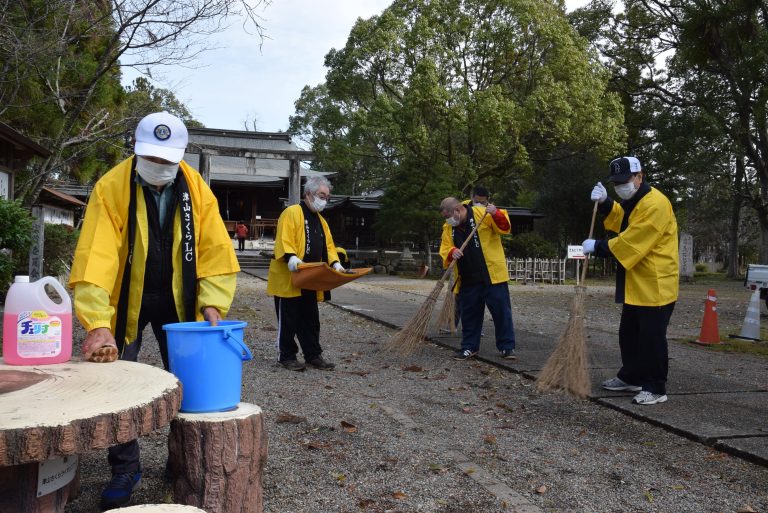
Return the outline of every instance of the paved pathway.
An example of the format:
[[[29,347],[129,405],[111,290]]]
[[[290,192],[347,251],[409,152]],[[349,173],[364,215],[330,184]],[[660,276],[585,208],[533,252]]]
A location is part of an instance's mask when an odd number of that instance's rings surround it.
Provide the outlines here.
[[[598,387],[601,381],[613,376],[620,365],[620,356],[615,332],[590,329],[589,347],[593,388],[591,394],[593,401],[704,444],[768,467],[768,361],[754,356],[697,350],[682,344],[670,343],[668,402],[650,407],[631,404],[632,393],[610,393]],[[333,291],[331,304],[348,311],[394,328],[403,327],[422,304],[427,293],[403,292],[392,299],[392,294],[377,294],[375,284],[393,278],[370,275],[355,283],[367,283],[367,287],[344,286]],[[501,360],[494,344],[493,322],[487,322],[479,359],[534,379],[557,343],[557,337],[528,331],[524,325],[516,324],[517,361]],[[460,335],[440,334],[433,331],[427,334],[431,341],[449,348],[459,348]],[[256,270],[250,274],[266,279],[266,271]]]

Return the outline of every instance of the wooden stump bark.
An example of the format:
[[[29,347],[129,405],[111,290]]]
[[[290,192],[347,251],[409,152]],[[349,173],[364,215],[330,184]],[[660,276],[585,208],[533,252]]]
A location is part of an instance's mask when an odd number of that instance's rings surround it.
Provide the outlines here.
[[[169,461],[173,479],[174,499],[177,503],[199,507],[210,513],[263,513],[263,491],[262,478],[267,456],[267,437],[263,427],[263,416],[260,407],[247,403],[240,403],[234,411],[198,414],[179,414],[171,423],[169,438]]]
[[[68,363],[25,367],[17,367],[0,364],[0,513],[44,513],[63,513],[66,502],[78,494],[79,477],[76,470],[72,481],[55,489],[54,482],[66,482],[64,475],[69,477],[74,460],[68,465],[62,457],[69,457],[134,439],[166,425],[177,412],[181,402],[181,387],[175,376],[158,368],[132,362],[92,363],[74,359]],[[38,475],[41,470],[48,473],[41,476],[42,486],[38,487]]]
[[[42,513],[63,512],[67,501],[76,497],[79,492],[79,476],[75,477],[70,483],[49,494],[39,497],[36,493],[38,483],[39,463],[29,463],[20,465],[0,467],[0,513]]]

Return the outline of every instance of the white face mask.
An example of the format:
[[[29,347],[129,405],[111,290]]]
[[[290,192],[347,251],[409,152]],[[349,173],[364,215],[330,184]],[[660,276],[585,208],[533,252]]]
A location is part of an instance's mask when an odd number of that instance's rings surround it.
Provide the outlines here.
[[[475,202],[471,205],[473,205],[473,207],[486,207],[487,205],[483,203]]]
[[[456,227],[459,226],[460,222],[460,220],[453,217],[448,217],[450,218],[445,219],[445,221],[448,225],[452,227]]]
[[[171,182],[176,176],[179,167],[179,163],[163,164],[159,164],[146,159],[137,155],[136,169],[137,173],[148,183],[154,186],[162,186]]]
[[[313,196],[312,205],[312,206],[316,212],[320,212],[323,211],[327,203],[327,200],[322,199]]]
[[[633,180],[624,184],[615,184],[615,190],[617,194],[621,199],[626,200],[630,199],[634,195],[637,189]]]

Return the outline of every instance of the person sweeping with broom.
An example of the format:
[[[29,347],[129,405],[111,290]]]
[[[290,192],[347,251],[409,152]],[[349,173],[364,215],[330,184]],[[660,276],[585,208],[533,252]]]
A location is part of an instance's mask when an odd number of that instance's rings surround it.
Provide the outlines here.
[[[616,302],[623,304],[619,330],[619,341],[622,364],[617,376],[601,383],[606,390],[639,392],[631,401],[636,404],[649,405],[667,402],[666,387],[668,371],[668,347],[666,332],[678,296],[679,284],[678,231],[675,216],[669,199],[657,189],[648,185],[638,159],[633,157],[621,157],[610,162],[608,180],[614,183],[614,189],[622,201],[617,202],[608,197],[606,189],[599,181],[593,189],[590,199],[599,203],[598,210],[605,215],[604,228],[619,234],[615,238],[598,240],[589,238],[583,242],[584,254],[594,253],[598,257],[614,257],[618,263],[616,278]]]
[[[461,303],[462,343],[453,359],[467,360],[476,356],[479,351],[483,318],[486,305],[491,313],[495,327],[497,348],[505,359],[515,359],[515,338],[508,284],[508,273],[500,235],[511,232],[511,225],[507,213],[491,204],[481,207],[464,204],[454,197],[447,197],[440,204],[441,214],[445,220],[442,233],[440,252],[445,269],[455,260],[458,268],[458,299]],[[470,239],[462,251],[461,246],[469,237]]]

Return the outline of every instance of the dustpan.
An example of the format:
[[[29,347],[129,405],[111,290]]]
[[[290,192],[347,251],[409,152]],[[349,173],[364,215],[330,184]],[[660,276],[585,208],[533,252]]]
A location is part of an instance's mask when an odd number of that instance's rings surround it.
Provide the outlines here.
[[[291,273],[291,279],[294,287],[307,290],[324,291],[328,291],[352,281],[371,272],[373,267],[365,268],[350,269],[345,272],[339,272],[332,268],[326,263],[322,262],[300,263],[297,272]]]

